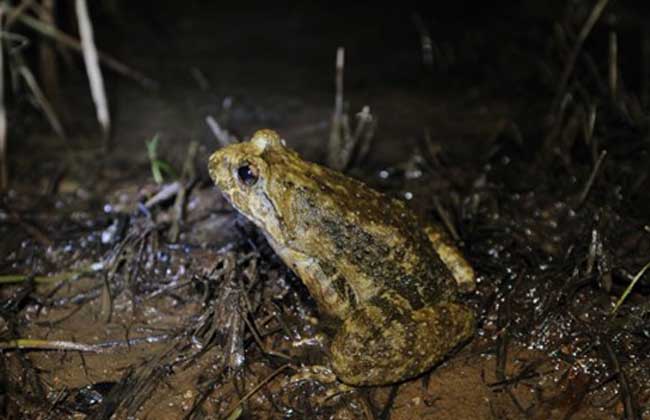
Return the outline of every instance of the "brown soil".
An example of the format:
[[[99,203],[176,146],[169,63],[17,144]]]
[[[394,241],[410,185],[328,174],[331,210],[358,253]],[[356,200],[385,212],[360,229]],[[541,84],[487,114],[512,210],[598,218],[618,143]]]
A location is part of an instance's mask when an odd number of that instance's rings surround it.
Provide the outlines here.
[[[509,1],[509,15],[461,2],[434,10],[400,7],[378,10],[363,6],[289,4],[283,12],[191,0],[184,4],[144,1],[139,6],[95,10],[98,45],[161,83],[155,91],[107,73],[114,128],[111,151],[102,151],[83,71],[69,67],[63,79],[62,114],[71,137],[62,141],[51,134],[41,116],[19,95],[12,99],[9,154],[12,186],[0,199],[0,276],[25,274],[24,281],[0,285],[0,415],[9,418],[132,418],[149,419],[206,418],[579,419],[650,418],[650,334],[648,330],[648,274],[642,278],[614,316],[613,305],[650,256],[650,192],[647,108],[631,55],[638,55],[643,9],[606,8],[606,16],[619,16],[618,27],[603,17],[590,35],[561,98],[572,97],[564,109],[553,102],[574,36],[562,46],[553,27],[575,34],[593,6],[577,1],[574,8],[531,1],[524,7]],[[480,277],[478,291],[464,298],[480,315],[476,336],[426,376],[391,387],[356,389],[325,399],[335,388],[318,380],[290,381],[300,367],[327,364],[326,349],[319,337],[327,329],[301,282],[277,259],[261,235],[231,209],[208,180],[205,160],[218,145],[204,120],[209,114],[241,139],[262,127],[274,128],[308,159],[324,162],[334,100],[334,54],[338,45],[346,46],[345,97],[351,116],[367,104],[379,122],[369,155],[348,172],[379,189],[406,198],[425,219],[452,223],[459,243]],[[175,222],[174,196],[147,209],[144,204],[164,187],[153,182],[145,142],[159,134],[158,156],[178,170],[191,162],[197,171],[182,178],[187,194],[177,241],[169,239]],[[593,72],[606,81],[607,32],[614,27],[620,36],[622,75],[629,77],[614,100],[601,90]],[[440,53],[433,68],[424,67],[411,10],[419,10]],[[21,338],[98,345],[89,351],[16,349],[10,340]],[[592,137],[584,134],[592,104],[598,111]],[[187,159],[190,141],[199,142],[195,159]],[[597,157],[606,149],[604,165],[595,172]],[[469,18],[469,9],[484,18]]]

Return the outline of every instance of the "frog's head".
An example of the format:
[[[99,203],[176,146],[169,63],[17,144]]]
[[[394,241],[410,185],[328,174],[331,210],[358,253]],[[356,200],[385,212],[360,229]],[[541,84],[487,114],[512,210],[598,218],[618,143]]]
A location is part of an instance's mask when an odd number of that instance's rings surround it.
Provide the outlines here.
[[[258,130],[250,141],[230,145],[217,151],[210,156],[208,166],[210,175],[216,185],[235,208],[253,222],[276,241],[281,243],[285,242],[282,228],[283,198],[283,189],[277,178],[283,175],[283,165],[276,162],[283,161],[294,153],[285,147],[284,142],[274,130]]]

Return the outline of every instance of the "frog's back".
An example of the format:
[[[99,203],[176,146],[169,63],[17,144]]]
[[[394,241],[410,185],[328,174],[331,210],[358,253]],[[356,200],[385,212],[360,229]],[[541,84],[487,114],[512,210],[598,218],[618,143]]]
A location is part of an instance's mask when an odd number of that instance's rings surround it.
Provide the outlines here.
[[[403,299],[402,305],[415,309],[451,299],[455,293],[456,285],[449,271],[434,250],[415,216],[403,202],[386,196],[355,180],[316,164],[307,164],[295,174],[285,174],[286,188],[294,188],[288,204],[291,208],[288,213],[293,220],[288,224],[294,227],[293,237],[298,238],[295,246],[318,262],[325,275],[333,279],[332,286],[340,297],[348,303],[350,310],[373,299],[385,290],[392,290]],[[298,176],[302,179],[291,181]]]

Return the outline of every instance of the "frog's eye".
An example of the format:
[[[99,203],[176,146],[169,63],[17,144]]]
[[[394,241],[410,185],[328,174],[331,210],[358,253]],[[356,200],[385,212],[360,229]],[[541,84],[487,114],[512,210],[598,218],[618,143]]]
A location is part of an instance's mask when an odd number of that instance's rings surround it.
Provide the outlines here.
[[[241,183],[247,186],[251,186],[255,184],[258,179],[258,175],[257,171],[254,167],[247,163],[245,163],[238,167],[236,171],[237,177]]]

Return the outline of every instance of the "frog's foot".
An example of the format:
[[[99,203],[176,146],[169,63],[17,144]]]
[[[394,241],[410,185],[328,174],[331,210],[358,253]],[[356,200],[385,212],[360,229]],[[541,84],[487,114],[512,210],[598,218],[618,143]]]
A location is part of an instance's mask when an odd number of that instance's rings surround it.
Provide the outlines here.
[[[322,405],[332,398],[340,394],[353,391],[355,389],[337,380],[337,378],[333,371],[329,367],[321,365],[312,365],[302,367],[288,379],[287,383],[292,384],[304,381],[316,381],[327,386],[325,392],[314,397],[314,402],[318,405]]]
[[[299,382],[307,380],[315,380],[324,384],[331,384],[337,381],[336,375],[334,373],[329,367],[321,365],[302,366],[298,371],[289,378],[288,382],[291,383]]]
[[[331,348],[333,369],[339,379],[345,383],[358,386],[369,385],[385,385],[402,381],[416,376],[426,371],[442,360],[449,351],[472,335],[474,330],[474,316],[471,310],[462,305],[454,303],[442,303],[415,311],[410,311],[392,304],[388,298],[378,298],[377,301],[355,310],[345,322],[333,342]]]
[[[468,293],[476,290],[476,284],[475,273],[473,269],[448,235],[441,226],[434,225],[430,225],[425,228],[425,231],[436,252],[445,265],[451,272],[461,292]]]

